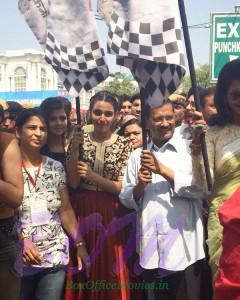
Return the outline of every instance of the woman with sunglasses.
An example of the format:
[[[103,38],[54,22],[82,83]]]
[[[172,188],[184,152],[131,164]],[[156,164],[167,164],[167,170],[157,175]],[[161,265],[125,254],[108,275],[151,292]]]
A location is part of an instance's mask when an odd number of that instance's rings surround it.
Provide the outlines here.
[[[209,201],[208,238],[207,242],[209,251],[209,263],[212,273],[215,300],[221,300],[238,299],[240,294],[240,279],[239,275],[240,261],[240,242],[239,238],[240,228],[240,208],[239,210],[240,186],[240,59],[231,61],[224,66],[219,75],[214,98],[217,114],[210,118],[206,136],[209,161],[213,182],[213,186]],[[196,175],[202,175],[197,160],[200,151],[199,142],[196,135],[192,145],[193,154],[195,153],[193,161],[196,166]]]
[[[68,145],[68,137],[70,129],[70,123],[69,119],[71,110],[71,104],[66,98],[62,97],[53,97],[45,99],[41,104],[40,109],[42,110],[47,126],[48,133],[47,142],[42,150],[42,154],[46,155],[52,158],[61,162],[65,167],[65,161]]]
[[[118,103],[115,96],[108,92],[99,92],[92,97],[90,101],[90,117],[94,128],[93,132],[84,134],[83,153],[83,157],[78,159],[79,151],[78,151],[80,139],[75,135],[71,145],[70,158],[68,165],[69,184],[73,188],[77,189],[71,199],[75,211],[82,225],[81,232],[86,241],[88,250],[90,254],[90,279],[92,286],[86,286],[86,280],[79,274],[68,274],[67,286],[81,286],[86,288],[66,289],[65,299],[69,300],[90,299],[94,300],[121,299],[129,299],[129,289],[120,284],[125,285],[128,281],[128,271],[125,264],[123,254],[123,245],[124,233],[122,229],[125,225],[120,223],[120,219],[123,207],[121,205],[118,196],[121,190],[121,184],[123,176],[131,150],[130,146],[127,140],[112,132],[112,125],[118,116]],[[70,268],[76,264],[73,252]]]
[[[24,193],[22,205],[18,208],[18,229],[23,248],[23,275],[21,287],[21,300],[28,300],[34,299],[45,300],[60,300],[65,277],[65,267],[68,262],[68,256],[69,242],[66,233],[70,235],[75,244],[77,252],[78,268],[82,268],[82,261],[87,262],[88,256],[86,251],[85,244],[79,232],[76,218],[71,206],[66,185],[66,175],[63,167],[61,163],[41,154],[40,150],[47,140],[47,133],[46,124],[40,109],[25,109],[18,117],[16,121],[16,134],[19,142],[22,158],[22,168],[24,180]]]

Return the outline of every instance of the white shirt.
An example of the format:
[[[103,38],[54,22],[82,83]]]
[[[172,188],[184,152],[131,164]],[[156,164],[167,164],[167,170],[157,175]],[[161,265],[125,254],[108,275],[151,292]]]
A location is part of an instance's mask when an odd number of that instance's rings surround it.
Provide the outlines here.
[[[179,138],[190,140],[192,139],[191,129],[189,125],[187,124],[182,123],[181,125],[175,128],[174,136],[177,136],[175,135],[179,134]]]
[[[171,271],[178,271],[183,270],[198,260],[204,258],[203,239],[203,227],[201,217],[202,206],[192,185],[192,162],[189,149],[189,141],[179,138],[178,134],[172,137],[169,141],[160,148],[151,143],[147,147],[152,151],[158,160],[174,171],[174,189],[172,189],[168,181],[160,175],[152,173],[152,183],[148,184],[145,188],[144,194],[137,204],[133,197],[133,190],[138,182],[138,172],[140,168],[140,156],[142,149],[136,149],[131,155],[128,162],[128,167],[123,180],[123,186],[120,195],[120,200],[126,207],[138,210],[137,239],[139,246],[140,264],[143,268],[148,269],[160,268]]]

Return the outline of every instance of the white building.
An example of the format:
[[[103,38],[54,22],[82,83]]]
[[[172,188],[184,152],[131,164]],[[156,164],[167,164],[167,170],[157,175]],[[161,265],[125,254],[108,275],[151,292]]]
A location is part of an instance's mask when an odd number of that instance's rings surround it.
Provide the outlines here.
[[[11,100],[28,103],[33,106],[39,105],[41,101],[48,97],[59,96],[68,96],[67,92],[58,78],[57,74],[50,65],[45,62],[44,53],[41,51],[33,49],[24,49],[22,50],[15,50],[7,51],[4,53],[0,53],[0,98],[7,100]],[[82,90],[80,94],[81,109],[86,110],[89,108],[89,101],[92,95],[93,95],[100,90],[104,90],[106,85],[114,79],[114,75],[110,75],[106,80],[88,92]],[[73,106],[75,106],[75,101],[71,98]],[[137,83],[133,80],[133,84],[137,87]]]
[[[58,90],[58,77],[56,73],[51,66],[44,62],[44,55],[42,51],[31,49],[21,50],[7,51],[4,53],[0,53],[0,91],[5,92],[33,91],[50,90]]]

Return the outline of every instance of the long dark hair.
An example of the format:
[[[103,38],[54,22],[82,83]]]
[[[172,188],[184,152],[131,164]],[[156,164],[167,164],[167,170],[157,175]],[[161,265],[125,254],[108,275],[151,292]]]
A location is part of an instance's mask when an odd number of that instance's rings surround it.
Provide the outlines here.
[[[209,121],[209,125],[212,126],[214,125],[223,126],[227,124],[231,123],[233,117],[233,113],[230,108],[228,103],[227,94],[230,86],[234,80],[240,80],[240,60],[236,59],[226,64],[222,69],[219,75],[216,87],[214,102],[217,110],[217,114],[216,115],[211,117]]]
[[[45,99],[40,105],[40,109],[41,109],[47,125],[48,126],[48,122],[51,114],[56,110],[62,109],[65,113],[67,118],[67,125],[65,133],[62,136],[63,141],[63,145],[68,142],[70,134],[71,136],[72,128],[70,120],[70,115],[72,106],[70,101],[67,98],[58,96],[60,97],[50,97]],[[48,128],[48,132],[50,133],[49,128]]]

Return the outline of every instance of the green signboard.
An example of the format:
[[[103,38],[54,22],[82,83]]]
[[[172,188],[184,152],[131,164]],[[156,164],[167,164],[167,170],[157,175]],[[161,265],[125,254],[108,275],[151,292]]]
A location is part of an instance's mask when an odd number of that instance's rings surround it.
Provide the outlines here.
[[[240,57],[240,14],[234,13],[212,13],[211,16],[211,81],[215,82],[217,79],[220,71],[225,64],[230,61]]]

